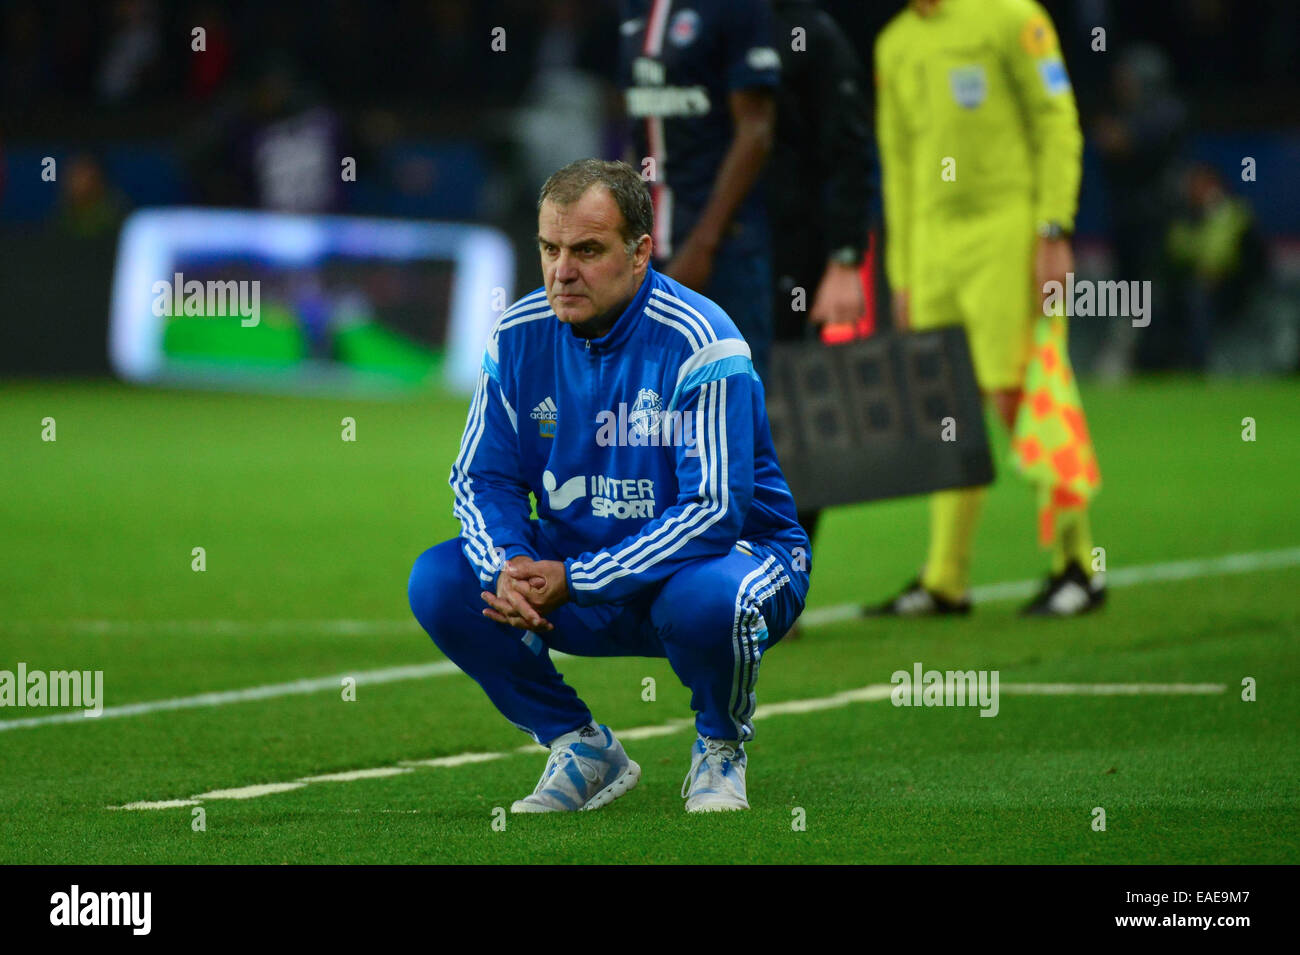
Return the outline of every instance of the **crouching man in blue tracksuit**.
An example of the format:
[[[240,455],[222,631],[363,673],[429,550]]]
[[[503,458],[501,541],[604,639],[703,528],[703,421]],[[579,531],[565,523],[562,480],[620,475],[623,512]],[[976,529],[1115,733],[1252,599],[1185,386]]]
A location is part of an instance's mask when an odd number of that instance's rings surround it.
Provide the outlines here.
[[[688,812],[747,809],[744,742],[752,738],[759,660],[793,625],[803,608],[809,583],[809,544],[773,449],[760,382],[736,325],[716,304],[651,269],[653,214],[648,187],[625,163],[581,159],[554,173],[540,192],[538,239],[545,285],[507,309],[492,332],[451,479],[462,535],[425,551],[416,561],[409,584],[411,610],[442,651],[480,685],[505,717],[551,751],[534,793],[512,804],[513,813],[598,809],[637,785],[641,769],[555,670],[549,650],[582,656],[665,656],[691,694],[698,737],[683,791]]]

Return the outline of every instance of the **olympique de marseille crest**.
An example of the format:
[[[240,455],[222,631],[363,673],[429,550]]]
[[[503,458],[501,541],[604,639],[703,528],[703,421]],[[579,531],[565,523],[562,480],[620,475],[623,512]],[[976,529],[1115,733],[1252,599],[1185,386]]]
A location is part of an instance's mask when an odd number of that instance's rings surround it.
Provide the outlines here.
[[[635,432],[647,438],[658,431],[662,412],[662,400],[656,392],[648,388],[642,388],[638,390],[636,401],[628,416],[628,420]]]

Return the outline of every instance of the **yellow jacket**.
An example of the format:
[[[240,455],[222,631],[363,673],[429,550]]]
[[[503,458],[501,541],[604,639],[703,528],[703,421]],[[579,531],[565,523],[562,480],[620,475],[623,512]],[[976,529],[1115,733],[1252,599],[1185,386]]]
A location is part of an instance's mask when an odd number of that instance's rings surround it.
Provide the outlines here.
[[[939,224],[982,215],[1017,200],[1031,205],[1035,223],[1057,222],[1072,230],[1081,173],[1082,139],[1075,102],[1053,26],[1042,7],[1033,0],[941,0],[933,14],[923,18],[909,6],[890,21],[876,41],[877,131],[881,159],[883,200],[887,233],[886,272],[894,289],[912,285],[913,243],[918,220]],[[927,229],[928,243],[943,235],[942,229]],[[941,249],[927,249],[927,258],[942,257]]]

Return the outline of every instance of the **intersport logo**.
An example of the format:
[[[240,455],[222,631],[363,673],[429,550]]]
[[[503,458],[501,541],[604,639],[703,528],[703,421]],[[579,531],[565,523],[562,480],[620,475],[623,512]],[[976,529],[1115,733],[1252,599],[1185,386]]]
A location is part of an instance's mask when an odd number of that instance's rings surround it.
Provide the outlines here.
[[[592,475],[590,484],[592,517],[626,519],[652,519],[655,515],[654,480],[642,478],[619,478],[601,475]],[[588,495],[587,475],[579,475],[560,483],[551,471],[546,470],[543,475],[543,486],[547,494],[547,503],[552,511],[561,511]]]

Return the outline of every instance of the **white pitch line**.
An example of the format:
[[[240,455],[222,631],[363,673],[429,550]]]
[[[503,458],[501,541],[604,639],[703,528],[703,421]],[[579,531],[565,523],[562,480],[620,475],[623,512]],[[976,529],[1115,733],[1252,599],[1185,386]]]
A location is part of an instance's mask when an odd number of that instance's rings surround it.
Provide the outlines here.
[[[329,782],[348,782],[362,779],[383,778],[408,773],[412,771],[409,767],[397,766],[339,772],[299,778],[298,782],[304,783]]]
[[[866,687],[840,692],[827,697],[779,702],[758,707],[755,713],[756,720],[767,716],[813,712],[845,706],[857,702],[872,702],[888,699],[894,688],[894,684],[875,684]]]
[[[629,740],[633,741],[671,735],[693,724],[693,719],[683,719],[671,721],[661,725],[655,725],[621,730],[618,735],[620,740]]]
[[[494,760],[505,757],[509,753],[490,753],[468,752],[451,756],[414,761],[405,761],[400,765],[404,768],[411,767],[421,767],[434,768],[451,767]]]
[[[304,781],[294,781],[290,782],[270,783],[242,787],[210,791],[191,797],[195,801],[228,799],[239,800],[247,799],[304,788],[308,783]]]
[[[199,799],[176,799],[175,800],[145,801],[126,804],[120,807],[110,807],[125,810],[162,809],[176,808],[199,805]]]
[[[204,793],[185,799],[135,802],[106,808],[112,810],[147,810],[192,806],[211,799],[248,799],[298,789],[316,782],[343,782],[405,774],[415,768],[447,768],[501,759],[512,755],[540,753],[540,747],[531,744],[500,752],[471,752],[423,760],[407,760],[397,765],[304,777],[292,782],[259,784]],[[1228,688],[1222,684],[1001,684],[999,691],[1022,695],[1132,695],[1149,693],[1160,695],[1207,695],[1223,693]],[[895,686],[891,684],[874,684],[818,698],[786,701],[760,706],[754,716],[756,722],[777,715],[800,714],[843,707],[854,703],[883,701],[890,698]],[[671,735],[693,727],[693,720],[680,719],[661,724],[619,730],[619,739],[630,740]]]
[[[1218,694],[1226,691],[1226,685],[1205,683],[1193,684],[1180,683],[1166,684],[1025,684],[1001,684],[1000,692],[1025,695],[1155,695]]]
[[[391,633],[420,633],[420,627],[413,617],[404,619],[302,619],[256,620],[211,619],[165,620],[112,620],[108,619],[26,620],[0,622],[0,632],[43,632],[56,631],[94,636],[135,635],[166,636],[253,636],[295,634],[325,634],[333,636],[367,636]]]
[[[1241,553],[1209,558],[1124,567],[1107,572],[1106,580],[1109,587],[1127,587],[1155,581],[1184,580],[1204,577],[1244,574],[1261,570],[1300,566],[1300,547],[1277,550]],[[970,595],[975,604],[1023,599],[1034,595],[1042,585],[1042,580],[1022,580],[974,587]],[[846,603],[806,610],[799,619],[800,626],[809,628],[861,617],[861,604]]]
[[[431,663],[361,671],[233,690],[207,693],[186,697],[149,701],[105,707],[97,720],[172,710],[221,705],[340,689],[345,678],[354,679],[357,686],[379,684],[447,675],[461,671],[454,663],[445,660]],[[83,711],[77,711],[0,722],[0,731],[44,725],[86,721]]]
[[[141,715],[160,711],[222,705],[339,688],[343,676],[353,676],[359,685],[441,676],[460,672],[449,660],[434,663],[367,671],[187,697],[142,702],[104,708],[100,718]],[[79,624],[93,628],[86,632],[136,632],[136,628],[177,628],[177,632],[202,633],[209,624],[218,625],[223,633],[264,633],[276,627],[302,627],[303,631],[339,635],[387,632],[416,628],[413,621],[319,620],[315,621],[163,621],[159,622],[103,621],[36,621],[0,623],[0,631],[35,627],[57,629]],[[1300,547],[1120,568],[1107,574],[1109,586],[1126,587],[1153,581],[1183,580],[1209,576],[1232,575],[1300,565]],[[1025,580],[975,587],[971,595],[976,603],[1025,598],[1036,592],[1042,581]],[[860,617],[860,604],[848,603],[805,610],[799,622],[806,629]],[[85,722],[82,710],[14,720],[0,720],[0,731],[54,724]]]

